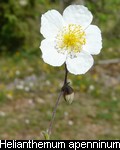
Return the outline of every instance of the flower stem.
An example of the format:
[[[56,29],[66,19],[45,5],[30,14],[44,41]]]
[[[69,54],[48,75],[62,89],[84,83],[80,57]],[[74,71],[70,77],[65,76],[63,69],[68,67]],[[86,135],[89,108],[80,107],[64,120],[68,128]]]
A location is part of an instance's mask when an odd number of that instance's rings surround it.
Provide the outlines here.
[[[68,69],[67,71],[66,62],[65,65],[65,72],[64,85],[63,85],[64,87],[67,83]]]
[[[58,104],[59,104],[60,99],[63,94],[63,93],[64,92],[60,91],[59,95],[54,108],[51,121],[48,129],[48,133],[50,136],[52,128],[54,119],[55,117],[56,112]]]
[[[53,126],[53,122],[55,118],[56,111],[61,98],[62,95],[63,97],[63,92],[62,87],[58,97],[53,111],[51,120],[49,126],[48,131],[47,131],[49,135],[51,134],[52,126]],[[66,63],[65,66],[65,72],[64,85],[63,85],[64,87],[67,83],[68,69],[67,71]]]

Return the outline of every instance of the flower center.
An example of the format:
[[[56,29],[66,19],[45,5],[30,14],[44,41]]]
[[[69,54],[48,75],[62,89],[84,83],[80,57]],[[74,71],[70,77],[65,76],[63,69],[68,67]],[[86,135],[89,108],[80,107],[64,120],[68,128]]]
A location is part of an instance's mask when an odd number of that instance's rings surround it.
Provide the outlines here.
[[[70,57],[75,57],[77,54],[78,53],[82,50],[83,45],[87,44],[86,43],[86,35],[81,26],[80,25],[70,24],[67,26],[63,27],[63,29],[59,31],[59,33],[57,35],[55,43],[56,41],[56,47],[58,51],[58,52],[63,53],[65,53],[67,50],[68,55],[70,55]]]

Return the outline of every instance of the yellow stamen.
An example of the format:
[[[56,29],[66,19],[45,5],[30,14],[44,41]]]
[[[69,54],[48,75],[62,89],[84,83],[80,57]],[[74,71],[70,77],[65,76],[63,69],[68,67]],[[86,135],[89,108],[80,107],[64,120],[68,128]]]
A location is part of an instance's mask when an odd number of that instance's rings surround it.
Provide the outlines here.
[[[58,34],[56,38],[56,47],[58,50],[58,52],[64,53],[65,51],[69,52],[67,53],[71,55],[76,55],[78,53],[82,50],[82,46],[86,44],[86,37],[85,33],[80,25],[70,24],[68,26],[64,27],[63,28]]]

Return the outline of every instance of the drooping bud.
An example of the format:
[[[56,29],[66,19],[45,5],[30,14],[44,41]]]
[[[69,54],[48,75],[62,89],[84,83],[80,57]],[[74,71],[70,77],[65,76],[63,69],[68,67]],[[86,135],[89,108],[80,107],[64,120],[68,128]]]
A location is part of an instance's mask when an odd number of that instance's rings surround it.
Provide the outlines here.
[[[70,104],[73,102],[74,98],[74,92],[72,88],[67,84],[68,85],[63,86],[62,90],[63,92],[63,96],[66,102],[68,102]]]

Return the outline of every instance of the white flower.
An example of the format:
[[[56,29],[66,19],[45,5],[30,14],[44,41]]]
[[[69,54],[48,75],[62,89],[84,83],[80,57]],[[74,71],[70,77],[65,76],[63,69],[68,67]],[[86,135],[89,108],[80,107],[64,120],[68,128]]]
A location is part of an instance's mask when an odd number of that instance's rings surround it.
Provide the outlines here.
[[[99,54],[102,47],[102,42],[101,33],[100,29],[96,26],[94,25],[90,25],[92,21],[93,17],[90,11],[85,7],[81,5],[69,5],[64,11],[62,16],[59,12],[55,10],[51,10],[42,15],[41,20],[41,25],[40,32],[41,32],[45,39],[41,42],[40,48],[42,52],[42,57],[45,62],[53,66],[60,66],[64,63],[66,63],[68,71],[71,73],[76,74],[83,74],[87,72],[92,66],[94,61],[92,55],[90,54]]]

